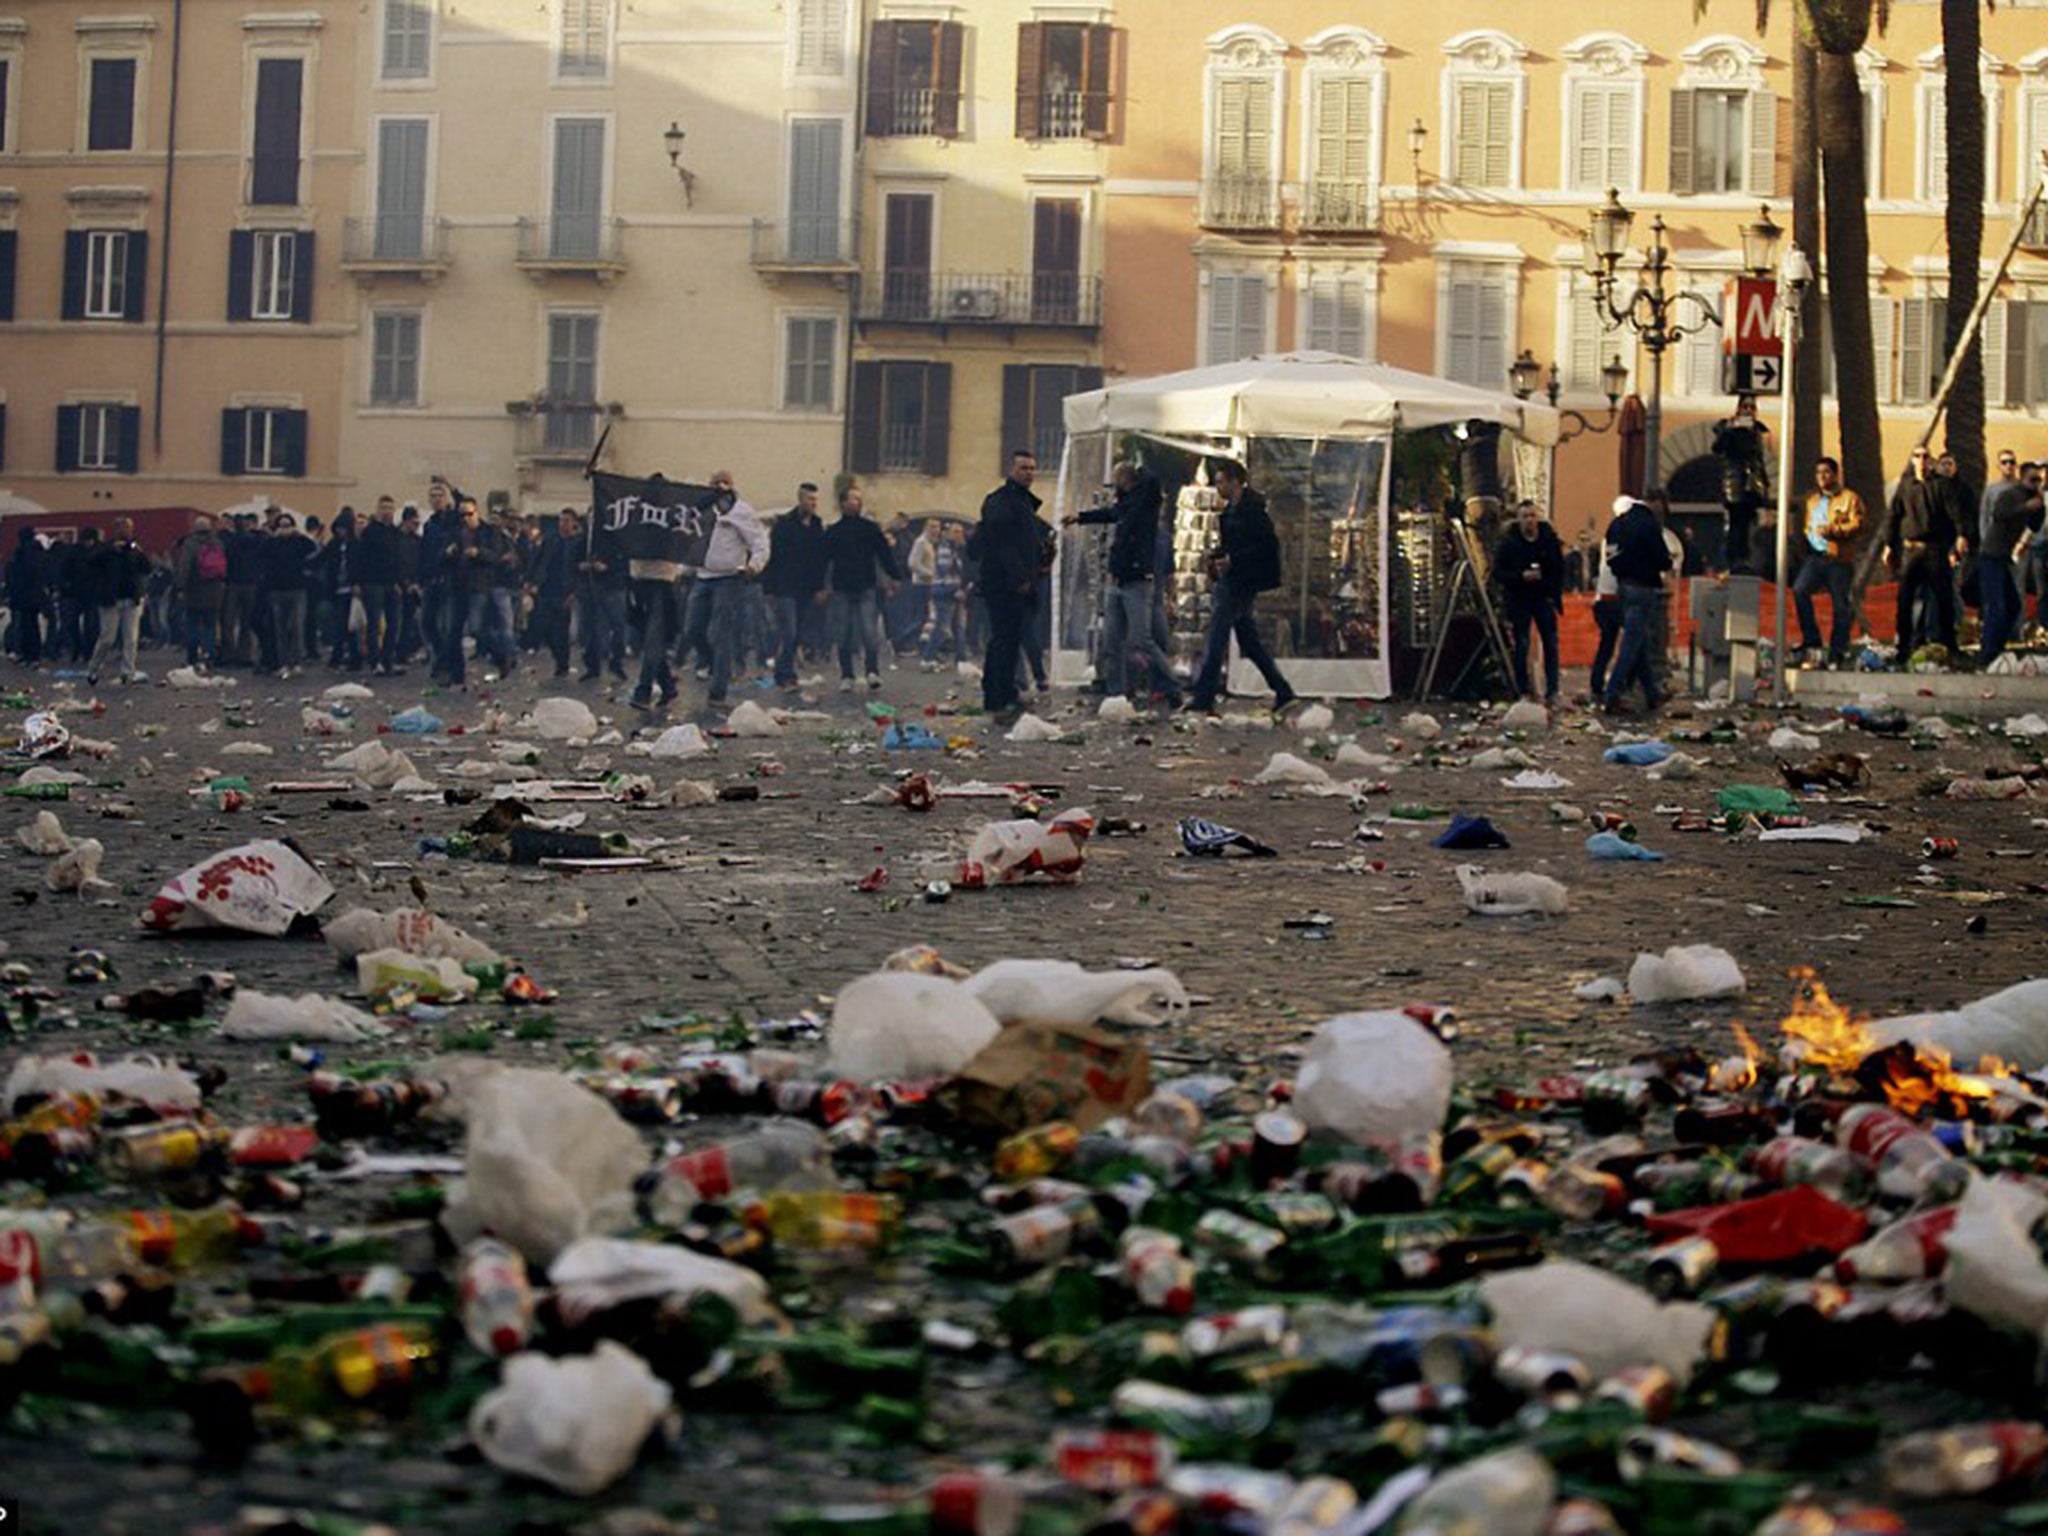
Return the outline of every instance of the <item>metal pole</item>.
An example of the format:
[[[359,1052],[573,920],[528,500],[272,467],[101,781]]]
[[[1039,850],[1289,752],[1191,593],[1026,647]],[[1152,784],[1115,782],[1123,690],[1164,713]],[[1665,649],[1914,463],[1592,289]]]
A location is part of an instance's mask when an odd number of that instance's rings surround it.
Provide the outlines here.
[[[1775,584],[1774,702],[1781,706],[1786,702],[1787,646],[1787,607],[1790,552],[1791,480],[1793,469],[1793,435],[1791,418],[1794,408],[1793,370],[1800,333],[1799,294],[1792,294],[1790,304],[1785,303],[1787,295],[1781,287],[1781,330],[1784,340],[1784,367],[1778,473]]]
[[[1660,450],[1662,372],[1664,351],[1661,332],[1661,312],[1657,330],[1644,338],[1651,356],[1651,391],[1645,414],[1645,456],[1642,474],[1641,495],[1646,499],[1658,485],[1658,465]]]

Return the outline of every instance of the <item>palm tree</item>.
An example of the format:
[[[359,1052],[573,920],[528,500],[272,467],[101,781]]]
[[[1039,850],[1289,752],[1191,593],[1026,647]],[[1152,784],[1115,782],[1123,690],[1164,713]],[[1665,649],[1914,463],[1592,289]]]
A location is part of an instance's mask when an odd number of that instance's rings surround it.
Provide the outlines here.
[[[1791,176],[1792,217],[1791,236],[1794,246],[1817,257],[1821,250],[1821,195],[1818,152],[1817,55],[1809,40],[1796,27],[1792,55],[1792,104],[1793,138]],[[1801,343],[1795,354],[1793,377],[1789,378],[1792,462],[1802,472],[1823,453],[1821,411],[1823,372],[1820,284],[1809,284],[1802,298],[1800,320]]]
[[[1985,199],[1985,116],[1979,75],[1982,29],[1978,0],[1941,0],[1944,61],[1946,184],[1945,224],[1948,253],[1947,317],[1944,356],[1953,356],[1970,313],[1978,300]],[[1946,447],[1956,456],[1958,478],[1978,491],[1986,484],[1985,405],[1980,333],[1972,339],[1946,404]]]

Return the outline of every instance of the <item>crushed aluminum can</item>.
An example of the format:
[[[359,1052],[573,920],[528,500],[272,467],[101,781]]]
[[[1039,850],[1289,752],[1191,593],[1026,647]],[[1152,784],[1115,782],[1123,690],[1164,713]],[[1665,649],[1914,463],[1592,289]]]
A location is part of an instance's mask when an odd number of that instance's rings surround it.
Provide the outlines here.
[[[952,893],[952,884],[944,879],[933,879],[926,884],[923,891],[923,898],[928,903],[937,904],[949,901]]]

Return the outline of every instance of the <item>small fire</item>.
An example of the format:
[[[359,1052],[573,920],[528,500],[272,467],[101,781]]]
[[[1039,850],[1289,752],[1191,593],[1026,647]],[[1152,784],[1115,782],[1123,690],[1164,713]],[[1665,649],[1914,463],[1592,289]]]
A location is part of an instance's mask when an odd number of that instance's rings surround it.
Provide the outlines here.
[[[1757,1064],[1762,1055],[1761,1049],[1740,1022],[1731,1025],[1741,1054],[1726,1056],[1714,1063],[1709,1073],[1709,1086],[1717,1092],[1738,1093],[1755,1086],[1758,1080]]]
[[[2031,1090],[2009,1065],[1995,1057],[1983,1057],[1974,1073],[1957,1072],[1948,1051],[1933,1045],[1902,1043],[1883,1049],[1863,1024],[1834,1000],[1809,967],[1791,972],[1798,989],[1793,1009],[1782,1022],[1783,1034],[1800,1043],[1803,1062],[1832,1076],[1858,1076],[1880,1092],[1892,1108],[1913,1117],[1936,1105],[1953,1114],[1967,1114],[1971,1104],[1987,1104],[2009,1095],[2031,1097]],[[1746,1051],[1752,1044],[1742,1036]]]
[[[1877,1046],[1866,1028],[1855,1020],[1848,1009],[1836,1003],[1811,968],[1801,967],[1790,973],[1798,988],[1793,1008],[1780,1024],[1783,1034],[1804,1044],[1803,1058],[1808,1064],[1831,1073],[1850,1075]]]

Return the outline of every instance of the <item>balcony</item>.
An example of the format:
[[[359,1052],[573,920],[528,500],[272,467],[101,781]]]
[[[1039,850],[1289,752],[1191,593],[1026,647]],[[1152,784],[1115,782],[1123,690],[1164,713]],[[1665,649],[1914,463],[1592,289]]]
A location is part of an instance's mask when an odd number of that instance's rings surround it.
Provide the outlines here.
[[[1039,99],[1039,137],[1045,139],[1079,139],[1089,137],[1088,120],[1088,95],[1078,90],[1055,89],[1042,92]]]
[[[363,282],[379,276],[409,277],[429,283],[436,282],[449,265],[447,220],[403,213],[344,219],[341,268]]]
[[[888,93],[884,118],[887,137],[952,137],[958,133],[960,91],[928,88],[900,88]]]
[[[527,399],[507,402],[506,411],[515,418],[515,458],[527,464],[585,464],[606,420],[623,415],[623,407],[617,403],[557,400],[541,392]]]
[[[1361,181],[1317,180],[1304,186],[1300,217],[1303,232],[1327,234],[1358,234],[1374,232],[1379,228],[1380,201],[1378,185]]]
[[[1280,198],[1277,183],[1265,177],[1220,176],[1205,179],[1201,188],[1199,221],[1204,227],[1223,230],[1256,231],[1276,231],[1280,223]]]
[[[607,286],[624,271],[621,220],[580,215],[518,221],[516,265],[537,283],[555,275],[592,277]]]
[[[1101,324],[1101,278],[1070,273],[990,274],[935,272],[921,267],[886,270],[879,281],[871,279],[863,285],[856,314],[861,321],[920,325],[1010,327],[1026,326],[1095,329]]]
[[[857,270],[857,229],[854,220],[800,217],[786,221],[753,220],[750,257],[752,265],[765,275],[792,274],[844,276]]]

